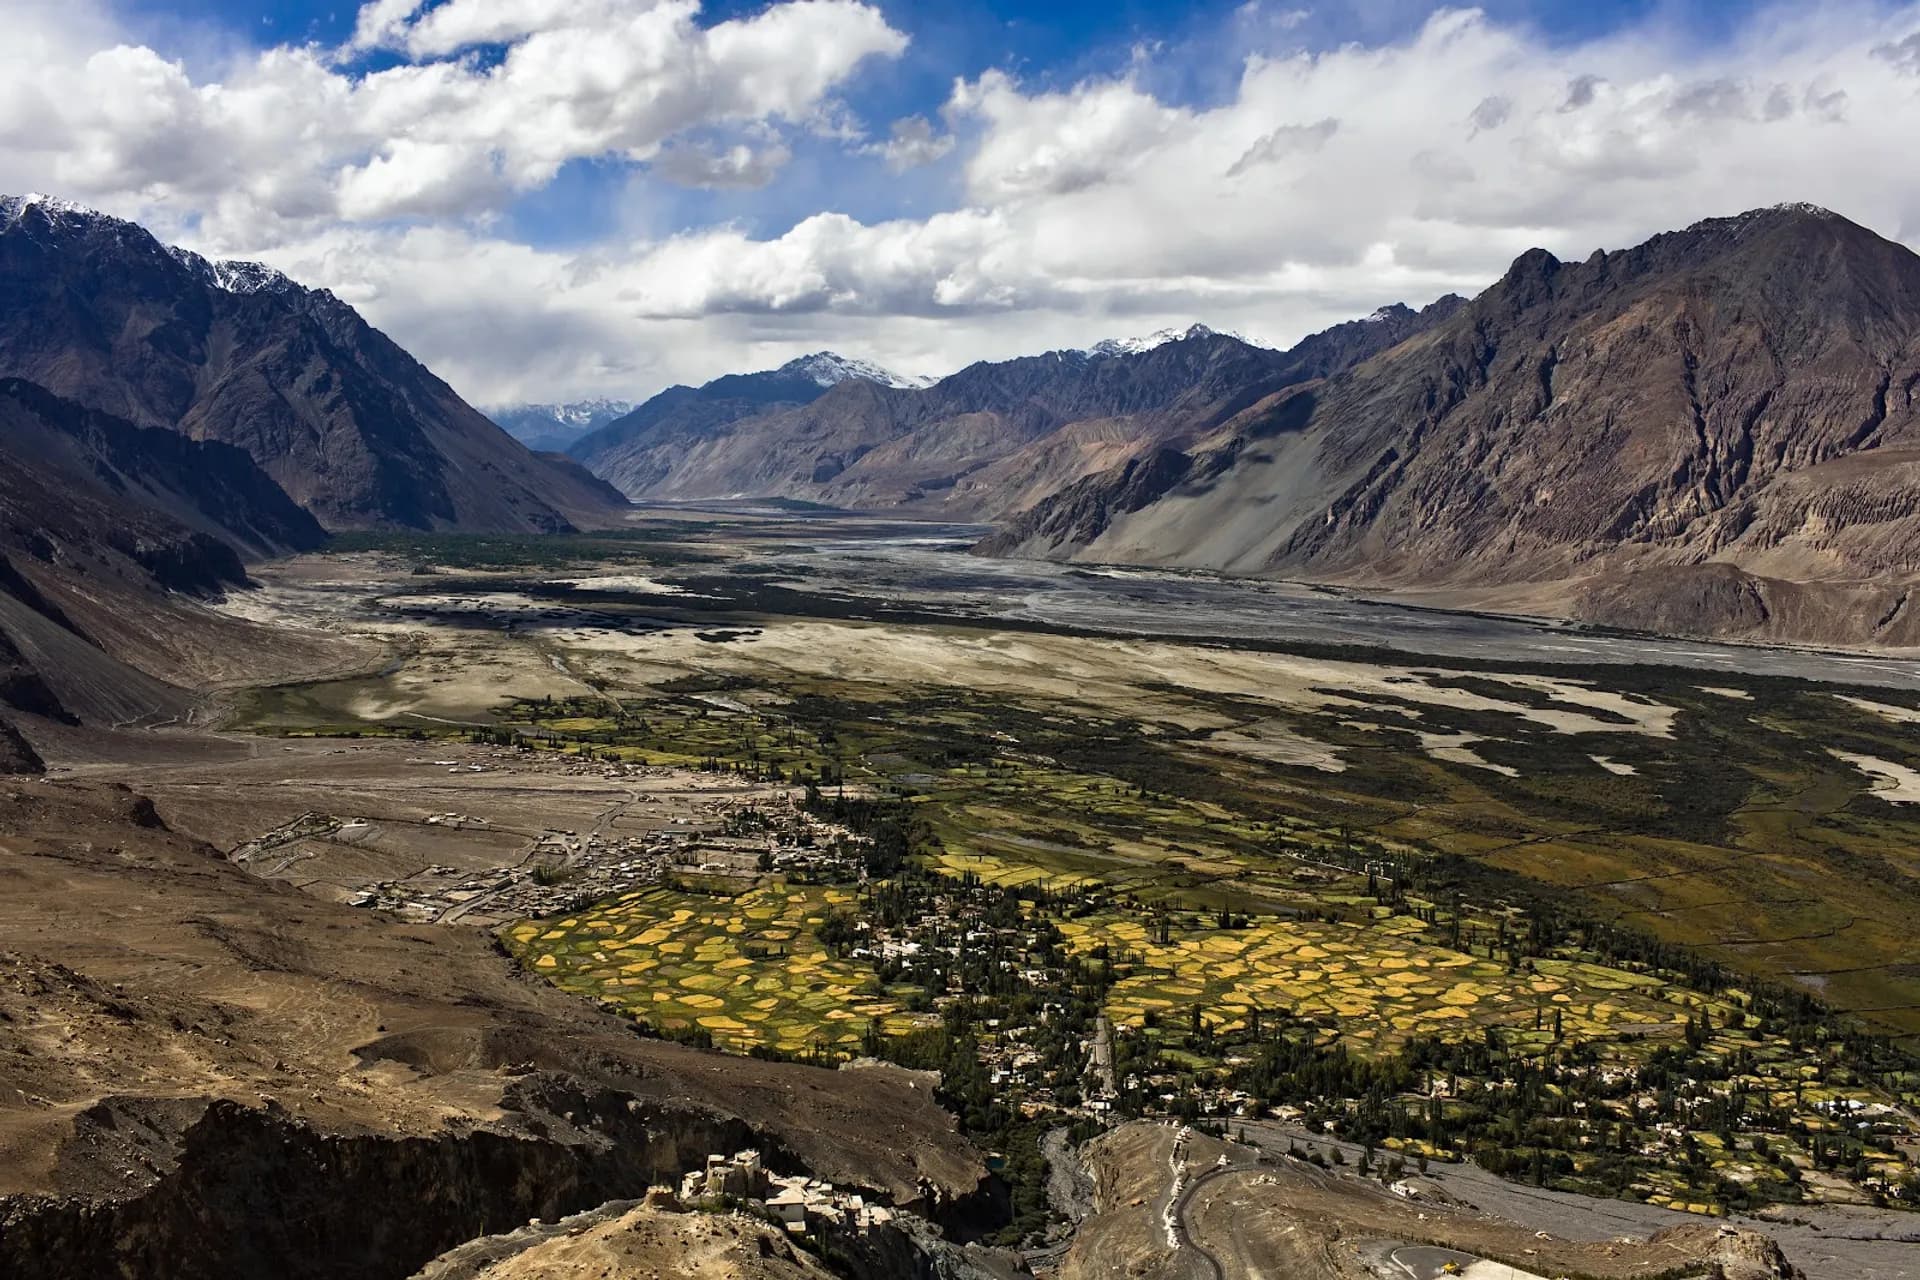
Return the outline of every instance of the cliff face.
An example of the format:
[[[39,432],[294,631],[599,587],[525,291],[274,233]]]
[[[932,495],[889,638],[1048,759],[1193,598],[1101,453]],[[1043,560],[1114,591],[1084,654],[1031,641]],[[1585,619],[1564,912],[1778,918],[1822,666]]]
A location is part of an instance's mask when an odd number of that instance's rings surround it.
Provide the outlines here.
[[[577,473],[530,454],[330,292],[308,290],[258,264],[215,263],[164,246],[137,225],[51,201],[8,198],[0,203],[0,374],[23,378],[71,400],[141,426],[167,428],[194,439],[223,442],[245,451],[286,493],[331,529],[376,526],[546,531],[611,519],[615,506],[606,490]]]
[[[1920,257],[1824,210],[1786,206],[1704,223],[1574,265],[1537,250],[1520,257],[1501,281],[1442,325],[1326,381],[1274,400],[1191,451],[1184,476],[1142,502],[1136,476],[1118,469],[1059,494],[986,544],[994,552],[1174,564],[1448,594],[1468,603],[1495,587],[1535,608],[1611,623],[1760,638],[1913,644],[1920,636],[1905,604],[1920,556]]]
[[[900,509],[953,519],[993,518],[1019,511],[1076,480],[1144,449],[1195,440],[1284,387],[1331,374],[1437,324],[1465,304],[1450,296],[1419,312],[1399,305],[1310,337],[1288,352],[1268,350],[1197,326],[1182,336],[1140,350],[1114,346],[973,365],[928,387],[905,387],[851,377],[826,390],[789,385],[770,374],[724,379],[699,389],[676,388],[575,447],[574,454],[636,499],[780,495],[863,509]]]

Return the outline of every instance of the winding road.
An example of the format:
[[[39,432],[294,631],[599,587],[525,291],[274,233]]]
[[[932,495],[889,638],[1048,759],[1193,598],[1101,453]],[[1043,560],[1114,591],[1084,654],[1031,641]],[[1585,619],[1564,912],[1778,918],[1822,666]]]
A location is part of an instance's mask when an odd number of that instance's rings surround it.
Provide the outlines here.
[[[1210,1182],[1228,1174],[1240,1172],[1240,1166],[1214,1166],[1192,1180],[1180,1194],[1174,1205],[1173,1217],[1181,1240],[1211,1280],[1226,1280],[1225,1268],[1219,1258],[1200,1241],[1193,1231],[1188,1216],[1193,1199],[1198,1191]]]

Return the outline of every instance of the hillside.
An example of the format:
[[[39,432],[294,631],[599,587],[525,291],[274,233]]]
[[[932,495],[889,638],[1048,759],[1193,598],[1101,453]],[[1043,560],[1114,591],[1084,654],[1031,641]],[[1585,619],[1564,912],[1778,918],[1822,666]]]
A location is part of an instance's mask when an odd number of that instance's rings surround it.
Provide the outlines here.
[[[751,487],[756,478],[744,473],[719,476],[701,475],[695,460],[708,455],[716,442],[747,433],[734,429],[743,420],[772,417],[807,406],[842,387],[896,390],[921,385],[869,363],[822,352],[796,359],[773,370],[722,376],[698,387],[673,386],[578,441],[568,449],[569,454],[630,497],[708,497],[761,492]]]
[[[323,529],[238,447],[132,423],[73,403],[19,379],[0,379],[0,713],[22,713],[45,720],[110,725],[177,717],[191,700],[177,685],[239,664],[291,671],[329,664],[308,638],[279,635],[212,612],[198,603],[248,583],[244,560],[314,549],[325,539]],[[10,753],[0,744],[0,772]]]
[[[1059,351],[997,363],[978,363],[924,388],[867,376],[848,376],[823,389],[781,371],[720,380],[699,389],[676,388],[575,447],[573,454],[635,499],[780,495],[860,509],[900,509],[952,519],[994,518],[1022,510],[1032,502],[1147,445],[1194,439],[1288,385],[1326,375],[1403,340],[1451,314],[1461,301],[1448,297],[1420,312],[1397,306],[1315,336],[1282,353],[1200,327],[1142,344],[1103,343],[1088,351]]]
[[[1518,259],[1503,279],[1442,325],[1322,383],[1294,388],[1190,448],[1134,457],[1057,494],[982,544],[987,553],[1186,566],[1332,582],[1452,604],[1519,609],[1645,629],[1780,640],[1920,644],[1920,621],[1907,603],[1920,569],[1920,406],[1920,256],[1825,210],[1790,205],[1714,220],[1574,264],[1535,249]]]
[[[240,447],[290,496],[328,528],[395,527],[514,531],[558,530],[612,519],[618,498],[577,469],[533,455],[460,399],[454,391],[329,292],[309,290],[256,263],[216,263],[163,245],[135,224],[41,197],[0,199],[0,287],[9,303],[0,314],[0,376],[22,377],[57,394],[144,427],[157,427]]]

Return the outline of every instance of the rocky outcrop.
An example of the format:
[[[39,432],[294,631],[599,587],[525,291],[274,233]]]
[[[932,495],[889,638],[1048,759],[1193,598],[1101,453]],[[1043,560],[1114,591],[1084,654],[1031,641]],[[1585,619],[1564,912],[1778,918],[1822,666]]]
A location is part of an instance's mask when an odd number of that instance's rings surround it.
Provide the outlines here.
[[[672,1182],[715,1150],[734,1151],[768,1139],[737,1118],[609,1094],[575,1095],[565,1116],[537,1108],[513,1113],[505,1126],[414,1137],[321,1132],[285,1113],[215,1100],[174,1140],[165,1136],[177,1108],[111,1103],[90,1108],[77,1122],[96,1144],[136,1144],[165,1162],[152,1186],[137,1196],[82,1199],[21,1196],[0,1199],[0,1273],[75,1280],[111,1275],[230,1277],[399,1280],[463,1240],[644,1193],[649,1185]]]
[[[285,493],[330,529],[374,526],[549,531],[613,518],[605,492],[533,455],[460,399],[449,387],[329,292],[306,289],[258,263],[215,263],[164,246],[134,224],[48,199],[0,198],[0,374],[33,382],[58,395],[141,427],[161,428],[242,449]]]
[[[1622,625],[1767,639],[1899,643],[1908,635],[1903,601],[1920,565],[1920,256],[1826,211],[1796,205],[1707,221],[1629,249],[1568,264],[1538,249],[1520,257],[1500,282],[1444,322],[1309,389],[1310,398],[1278,396],[1192,450],[1191,476],[1142,508],[1116,500],[1134,479],[1121,469],[1051,501],[989,545],[995,552],[1185,565],[1422,593],[1469,604],[1488,589],[1540,584],[1530,608]],[[1812,601],[1857,605],[1839,613]]]
[[[32,746],[14,725],[5,719],[0,717],[0,775],[17,774],[39,774],[45,771],[45,764]]]

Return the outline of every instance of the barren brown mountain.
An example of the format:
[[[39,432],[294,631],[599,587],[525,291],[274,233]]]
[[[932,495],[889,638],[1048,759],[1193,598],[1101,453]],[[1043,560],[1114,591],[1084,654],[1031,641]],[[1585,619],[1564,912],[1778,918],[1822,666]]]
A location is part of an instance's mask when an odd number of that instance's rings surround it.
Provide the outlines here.
[[[848,377],[822,393],[771,373],[728,378],[696,390],[678,387],[577,445],[572,453],[634,498],[782,496],[859,509],[901,509],[932,517],[969,520],[1004,517],[1149,445],[1191,442],[1282,387],[1338,371],[1440,321],[1464,304],[1450,296],[1418,312],[1398,305],[1313,336],[1282,353],[1199,327],[1144,350],[1113,346],[975,364],[927,388],[893,386],[862,377]]]
[[[0,379],[0,717],[12,712],[107,725],[176,717],[188,701],[174,684],[207,675],[215,665],[261,660],[285,649],[278,636],[201,607],[200,600],[246,584],[243,559],[314,548],[325,538],[320,526],[237,447],[131,423],[72,403],[19,379]],[[315,656],[296,638],[294,668]]]
[[[1522,255],[1503,279],[1454,317],[1345,373],[1272,395],[1193,449],[1139,455],[1048,500],[982,545],[990,553],[1203,567],[1415,594],[1436,602],[1554,613],[1628,627],[1773,640],[1909,645],[1920,643],[1920,619],[1909,603],[1920,561],[1920,256],[1829,211],[1786,205],[1703,222],[1630,249],[1565,264],[1540,249]]]
[[[532,455],[331,293],[306,289],[258,263],[215,263],[163,245],[135,224],[44,198],[0,198],[0,375],[23,377],[69,399],[145,427],[167,427],[195,439],[222,441],[245,450],[290,496],[329,528],[402,527],[548,531],[607,521],[619,496],[565,459]]]

